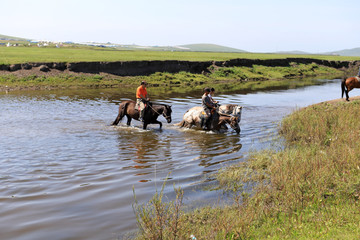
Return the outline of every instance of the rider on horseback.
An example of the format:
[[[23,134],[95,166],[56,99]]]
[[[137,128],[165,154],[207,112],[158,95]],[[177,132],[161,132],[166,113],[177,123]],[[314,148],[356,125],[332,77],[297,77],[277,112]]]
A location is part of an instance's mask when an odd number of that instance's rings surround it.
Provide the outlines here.
[[[147,83],[144,81],[142,81],[140,86],[137,88],[136,95],[136,108],[140,108],[139,117],[139,121],[143,121],[145,107],[145,103],[149,101],[150,101],[150,97],[149,99],[148,96],[146,88]]]
[[[219,102],[213,99],[213,97],[215,93],[215,89],[213,87],[212,89],[211,87],[210,92],[208,96],[210,97],[210,99],[215,106],[215,107],[219,107],[220,106]]]
[[[216,111],[215,105],[211,100],[209,96],[210,90],[210,88],[204,88],[204,93],[202,97],[202,106],[206,116],[205,118],[201,118],[201,125],[203,129],[206,129],[208,125],[210,122],[212,115],[212,111]]]

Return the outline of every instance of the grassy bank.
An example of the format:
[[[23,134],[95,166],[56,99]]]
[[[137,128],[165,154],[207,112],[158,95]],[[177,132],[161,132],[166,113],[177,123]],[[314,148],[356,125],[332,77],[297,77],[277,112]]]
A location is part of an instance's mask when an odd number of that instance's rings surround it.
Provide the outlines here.
[[[44,47],[40,48],[36,47],[0,47],[0,64],[10,64],[32,62],[79,62],[83,61],[87,62],[96,61],[130,61],[153,60],[173,60],[196,61],[222,61],[239,58],[254,59],[272,59],[295,58],[313,58],[325,60],[343,61],[348,60],[359,60],[359,57],[332,56],[326,55],[299,55],[277,54],[249,53],[232,53],[210,52],[182,52],[160,51],[127,51],[108,48],[84,47],[51,48]]]
[[[123,86],[134,88],[138,86],[140,82],[144,80],[148,82],[152,91],[158,91],[155,89],[165,89],[172,92],[185,92],[199,90],[210,85],[216,88],[218,92],[245,91],[251,91],[272,88],[280,88],[304,86],[314,84],[314,79],[304,79],[307,77],[341,77],[344,73],[340,70],[314,64],[305,65],[303,64],[294,65],[290,67],[268,67],[255,65],[252,67],[210,67],[208,73],[200,74],[194,74],[186,72],[174,73],[166,73],[160,72],[147,76],[125,77],[107,74],[97,74],[65,73],[60,71],[56,74],[43,74],[15,75],[18,73],[7,73],[0,76],[0,90],[33,89],[74,88],[125,87]],[[303,78],[302,81],[290,82],[284,79]],[[26,72],[27,70],[21,70]]]
[[[359,212],[360,194],[360,122],[359,101],[354,101],[349,103],[341,102],[330,104],[325,103],[308,107],[297,111],[284,119],[280,128],[280,133],[286,140],[286,147],[281,151],[277,152],[269,150],[252,154],[247,161],[220,170],[216,177],[219,183],[218,188],[231,195],[234,203],[216,207],[206,207],[187,213],[177,210],[182,207],[178,200],[170,203],[163,203],[160,195],[156,195],[148,205],[137,206],[139,221],[142,231],[139,238],[170,239],[184,239],[193,234],[199,239],[358,239],[360,235],[360,216]],[[143,219],[150,219],[156,223],[162,223],[153,227],[144,225]],[[163,209],[159,206],[168,206]],[[177,196],[182,196],[180,191]]]

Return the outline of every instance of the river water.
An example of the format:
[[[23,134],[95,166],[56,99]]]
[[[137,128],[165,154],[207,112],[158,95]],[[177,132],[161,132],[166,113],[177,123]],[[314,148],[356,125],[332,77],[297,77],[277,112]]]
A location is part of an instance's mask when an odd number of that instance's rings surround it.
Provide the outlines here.
[[[159,130],[158,125],[149,125],[149,130],[142,130],[139,122],[133,120],[131,128],[125,125],[125,119],[116,127],[110,125],[117,115],[119,101],[133,99],[135,89],[101,89],[83,90],[29,91],[0,93],[0,153],[0,229],[1,239],[120,239],[123,234],[136,229],[136,220],[131,206],[134,201],[133,188],[140,203],[145,202],[151,198],[156,190],[160,190],[165,178],[170,176],[164,192],[170,200],[173,196],[173,185],[180,186],[185,190],[185,202],[199,204],[218,197],[218,193],[206,191],[202,188],[212,182],[209,174],[226,165],[244,160],[249,151],[272,147],[280,120],[295,109],[315,103],[340,97],[340,79],[336,80],[322,80],[320,85],[287,90],[276,90],[247,93],[220,94],[215,98],[223,104],[230,103],[243,105],[240,136],[231,130],[223,134],[206,133],[201,131],[180,129],[172,124],[180,122],[184,113],[190,108],[200,104],[201,93],[151,95],[152,90],[149,86],[148,91],[153,101],[173,105],[173,122],[169,125],[161,115],[158,119],[163,122],[163,129]]]

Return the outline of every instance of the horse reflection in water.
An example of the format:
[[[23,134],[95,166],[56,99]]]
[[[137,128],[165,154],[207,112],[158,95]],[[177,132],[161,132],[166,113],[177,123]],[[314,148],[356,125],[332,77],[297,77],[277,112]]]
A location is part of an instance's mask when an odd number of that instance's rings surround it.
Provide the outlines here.
[[[167,121],[169,124],[172,121],[171,116],[172,111],[171,106],[164,104],[159,104],[155,103],[147,102],[146,107],[144,111],[143,124],[143,129],[146,129],[148,124],[159,124],[161,129],[162,127],[162,123],[157,120],[157,119],[159,115],[163,115],[164,117]],[[111,124],[113,125],[117,125],[122,119],[125,115],[127,118],[127,125],[130,125],[132,119],[138,120],[139,118],[139,112],[137,108],[136,110],[136,103],[133,101],[128,100],[130,101],[123,101],[119,106],[119,112],[117,117],[113,123]]]
[[[221,131],[221,129],[227,129],[226,124],[229,124],[231,128],[235,130],[238,134],[240,133],[240,129],[239,122],[240,121],[239,116],[235,116],[223,113],[217,114],[219,113],[214,113],[212,117],[211,122],[208,127],[208,129],[217,131]],[[176,124],[177,125],[181,127],[191,128],[194,126],[197,128],[201,128],[201,119],[205,113],[202,107],[193,107],[184,114],[183,119],[180,123]],[[239,114],[241,115],[241,110]]]
[[[229,135],[225,136],[222,134],[201,134],[201,131],[197,134],[192,131],[183,131],[183,137],[185,141],[186,149],[183,154],[187,153],[189,158],[191,155],[192,161],[198,161],[197,165],[203,167],[202,173],[204,174],[212,172],[218,169],[217,165],[222,164],[233,161],[237,161],[242,158],[242,155],[238,155],[242,148],[239,135]]]
[[[124,162],[123,169],[132,169],[137,171],[133,175],[139,176],[148,175],[153,173],[154,165],[159,161],[164,161],[168,160],[171,155],[170,142],[166,141],[162,141],[161,134],[163,130],[149,131],[140,131],[135,128],[122,128],[122,131],[119,131],[118,143],[119,153],[119,159]]]

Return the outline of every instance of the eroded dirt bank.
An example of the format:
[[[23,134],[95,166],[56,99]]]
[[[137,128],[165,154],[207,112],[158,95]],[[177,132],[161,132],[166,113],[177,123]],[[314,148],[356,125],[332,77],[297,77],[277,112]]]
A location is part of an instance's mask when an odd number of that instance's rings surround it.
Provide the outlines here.
[[[37,72],[42,73],[54,71],[54,73],[63,72],[90,73],[92,74],[105,73],[121,76],[136,76],[149,75],[158,72],[165,72],[174,73],[184,71],[194,73],[200,73],[207,72],[210,66],[223,67],[229,67],[240,66],[250,67],[254,65],[271,66],[283,66],[281,67],[291,66],[291,64],[309,64],[314,63],[339,69],[342,68],[350,68],[356,65],[360,64],[360,61],[332,61],[307,58],[287,58],[285,59],[269,59],[265,60],[255,59],[234,59],[226,61],[177,61],[173,60],[159,61],[129,61],[107,62],[74,62],[70,63],[62,62],[34,63],[10,64],[4,64],[0,65],[0,74],[5,73],[21,71],[24,73],[28,72],[32,74]]]

